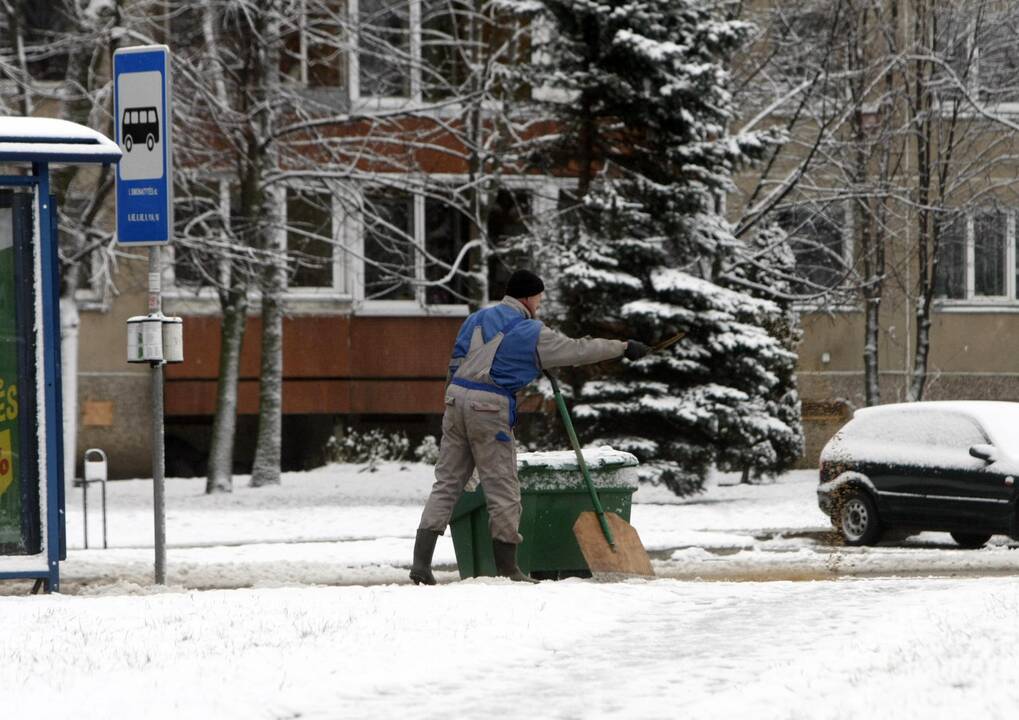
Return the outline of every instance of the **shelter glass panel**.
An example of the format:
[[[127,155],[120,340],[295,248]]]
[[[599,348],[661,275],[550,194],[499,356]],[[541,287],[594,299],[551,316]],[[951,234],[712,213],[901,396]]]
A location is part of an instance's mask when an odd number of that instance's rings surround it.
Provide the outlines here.
[[[35,392],[34,294],[33,273],[23,270],[32,267],[32,196],[26,193],[0,193],[0,554],[37,554],[41,548],[38,473],[35,449],[36,417],[33,399]]]

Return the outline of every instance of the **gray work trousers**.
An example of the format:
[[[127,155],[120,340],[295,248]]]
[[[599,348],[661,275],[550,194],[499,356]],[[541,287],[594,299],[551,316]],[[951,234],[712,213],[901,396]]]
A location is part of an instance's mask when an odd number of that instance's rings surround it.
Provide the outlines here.
[[[446,390],[443,429],[439,459],[435,467],[435,480],[418,528],[443,533],[448,525],[454,507],[476,467],[486,499],[492,538],[517,545],[523,539],[518,530],[521,513],[521,499],[517,470],[515,441],[509,419],[510,399],[493,393],[465,388],[450,384]]]

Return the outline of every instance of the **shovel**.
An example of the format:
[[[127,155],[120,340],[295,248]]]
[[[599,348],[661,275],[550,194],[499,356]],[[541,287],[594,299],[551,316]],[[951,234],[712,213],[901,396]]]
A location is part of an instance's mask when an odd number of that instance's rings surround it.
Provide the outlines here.
[[[651,352],[655,353],[663,351],[675,344],[685,336],[685,331],[680,331],[674,335],[658,343],[651,348]]]
[[[590,494],[595,511],[581,512],[573,527],[573,531],[583,556],[593,575],[625,576],[629,575],[654,576],[649,557],[635,529],[615,513],[606,513],[602,506],[585,461],[568,411],[556,380],[547,370],[543,372],[552,385],[558,408],[568,434],[587,488]]]

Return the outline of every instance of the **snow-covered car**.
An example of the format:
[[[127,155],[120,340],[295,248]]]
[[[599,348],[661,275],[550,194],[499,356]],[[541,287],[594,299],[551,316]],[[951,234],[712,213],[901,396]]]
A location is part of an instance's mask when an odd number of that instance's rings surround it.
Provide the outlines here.
[[[981,548],[993,534],[1017,535],[1016,479],[1019,475],[1019,403],[1003,402],[959,401],[890,404],[857,410],[852,418],[827,444],[821,453],[818,503],[849,545],[874,545],[885,531],[948,531],[961,547]]]

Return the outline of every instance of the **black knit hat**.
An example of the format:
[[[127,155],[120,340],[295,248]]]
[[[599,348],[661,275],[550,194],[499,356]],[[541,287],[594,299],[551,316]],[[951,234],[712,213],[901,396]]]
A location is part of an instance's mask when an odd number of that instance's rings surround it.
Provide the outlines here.
[[[505,295],[517,299],[530,297],[538,294],[544,291],[545,287],[543,282],[540,277],[526,269],[518,269],[512,273],[507,283]]]

